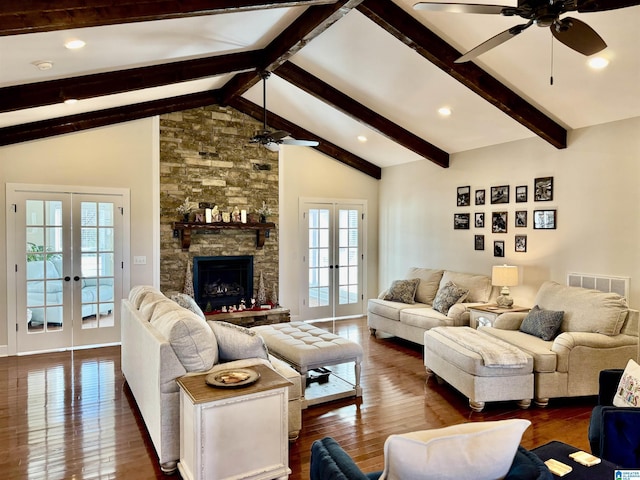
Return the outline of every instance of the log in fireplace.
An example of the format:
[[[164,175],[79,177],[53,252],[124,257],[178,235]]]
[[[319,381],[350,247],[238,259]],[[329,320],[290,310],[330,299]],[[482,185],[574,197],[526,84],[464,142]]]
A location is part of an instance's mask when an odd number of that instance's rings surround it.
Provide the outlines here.
[[[253,295],[253,256],[217,256],[193,257],[193,277],[195,300],[203,311],[219,310],[223,306],[239,305],[243,299],[248,307],[250,304],[250,300]]]

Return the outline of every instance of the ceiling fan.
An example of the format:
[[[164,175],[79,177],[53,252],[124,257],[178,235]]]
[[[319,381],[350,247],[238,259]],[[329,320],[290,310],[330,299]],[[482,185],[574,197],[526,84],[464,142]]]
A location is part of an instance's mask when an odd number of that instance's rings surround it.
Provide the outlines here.
[[[265,71],[261,71],[260,75],[263,81],[263,129],[257,131],[253,137],[248,141],[251,143],[258,143],[262,145],[266,148],[272,151],[278,151],[280,144],[304,146],[318,146],[320,142],[309,140],[298,140],[285,137],[290,137],[290,133],[282,130],[271,131],[267,127],[266,89],[266,81],[272,73]]]
[[[519,16],[529,21],[527,23],[516,25],[480,44],[453,62],[462,63],[473,59],[512,38],[534,24],[540,27],[550,27],[551,32],[556,39],[570,48],[584,55],[592,55],[604,49],[607,45],[597,32],[585,23],[575,18],[569,17],[560,19],[561,15],[572,10],[581,13],[597,12],[640,5],[640,0],[518,0],[517,7],[493,5],[454,3],[421,2],[414,5],[413,9],[437,12],[460,13],[493,14],[508,16]]]

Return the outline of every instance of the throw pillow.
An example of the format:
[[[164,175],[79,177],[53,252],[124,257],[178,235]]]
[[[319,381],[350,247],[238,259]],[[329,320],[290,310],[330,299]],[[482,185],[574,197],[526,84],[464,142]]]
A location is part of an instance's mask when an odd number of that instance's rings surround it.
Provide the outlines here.
[[[251,358],[260,358],[268,360],[268,350],[261,336],[249,329],[226,322],[210,320],[206,323],[208,323],[215,335],[217,342],[220,361],[230,361]]]
[[[381,480],[402,480],[419,478],[424,480],[493,480],[505,477],[511,466],[523,434],[532,422],[522,419],[481,422],[473,422],[437,429],[413,432],[400,435],[391,435],[386,441],[384,447],[385,465]]]
[[[192,297],[183,293],[179,293],[171,296],[171,300],[175,301],[178,305],[191,311],[197,315],[201,318],[206,320],[206,318],[200,307]]]
[[[613,399],[613,405],[619,407],[640,407],[640,367],[634,360],[630,359],[626,366]]]
[[[537,304],[531,310],[522,322],[519,330],[523,332],[536,336],[546,341],[552,340],[556,335],[563,321],[564,312],[562,311],[541,310]]]
[[[215,336],[204,320],[191,312],[184,310],[179,310],[175,308],[161,315],[152,315],[151,322],[155,329],[168,340],[175,353],[187,372],[202,372],[211,369],[218,359],[218,349]]]
[[[384,297],[384,300],[400,302],[408,304],[415,304],[415,295],[420,279],[414,278],[416,279],[402,280],[397,280],[393,282],[390,288]]]
[[[446,315],[451,307],[455,304],[464,300],[469,291],[470,290],[459,287],[452,282],[447,282],[437,293],[433,303],[433,308],[437,311],[445,315]]]

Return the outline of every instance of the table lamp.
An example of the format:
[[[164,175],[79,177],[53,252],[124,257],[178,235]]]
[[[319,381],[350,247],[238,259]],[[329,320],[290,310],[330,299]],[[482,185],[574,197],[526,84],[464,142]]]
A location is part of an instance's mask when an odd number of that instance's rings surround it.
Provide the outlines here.
[[[499,266],[493,266],[492,271],[492,285],[502,287],[500,294],[496,301],[497,305],[502,308],[511,308],[513,304],[513,299],[510,297],[509,286],[516,286],[518,283],[518,267],[505,265]]]

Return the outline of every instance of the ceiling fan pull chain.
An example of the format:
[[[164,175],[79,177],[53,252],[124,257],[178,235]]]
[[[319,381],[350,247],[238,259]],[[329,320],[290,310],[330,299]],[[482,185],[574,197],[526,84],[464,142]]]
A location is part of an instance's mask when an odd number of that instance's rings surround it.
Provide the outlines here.
[[[553,78],[554,60],[554,52],[553,45],[554,37],[555,36],[551,35],[551,51],[550,70],[550,85],[553,86]]]

